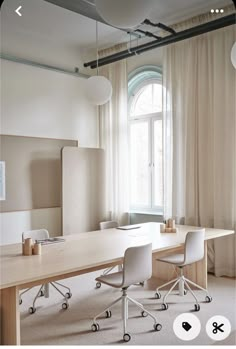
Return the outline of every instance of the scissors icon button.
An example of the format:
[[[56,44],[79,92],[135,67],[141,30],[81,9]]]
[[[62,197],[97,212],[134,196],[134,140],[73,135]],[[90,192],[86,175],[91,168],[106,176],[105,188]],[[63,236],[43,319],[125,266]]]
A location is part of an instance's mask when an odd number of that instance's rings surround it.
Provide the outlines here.
[[[217,334],[219,332],[217,331],[224,332],[224,331],[221,327],[225,326],[224,325],[222,322],[219,326],[217,322],[213,322],[213,324],[212,324],[214,328],[213,331],[212,329],[213,334]]]
[[[219,315],[215,315],[208,320],[206,326],[206,330],[207,334],[212,340],[217,341],[221,341],[225,339],[230,335],[231,331],[231,326],[230,322],[225,316]]]

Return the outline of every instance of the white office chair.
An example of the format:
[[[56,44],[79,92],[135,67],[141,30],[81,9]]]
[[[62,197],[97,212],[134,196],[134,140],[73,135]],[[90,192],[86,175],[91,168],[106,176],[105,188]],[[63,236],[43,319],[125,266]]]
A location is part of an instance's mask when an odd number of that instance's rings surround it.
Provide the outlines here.
[[[161,298],[160,289],[172,283],[173,285],[163,298],[162,309],[167,311],[168,305],[166,302],[167,298],[176,285],[180,284],[181,288],[185,286],[190,292],[194,298],[196,302],[194,305],[194,310],[199,312],[200,306],[198,300],[196,296],[190,287],[189,283],[190,284],[202,290],[206,293],[206,302],[211,302],[213,298],[209,295],[207,290],[198,285],[186,278],[183,274],[183,268],[187,265],[194,263],[203,259],[204,257],[204,241],[205,229],[200,229],[202,230],[197,230],[188,232],[186,236],[185,243],[184,254],[178,254],[172,255],[162,258],[157,259],[157,260],[177,266],[180,270],[180,276],[177,278],[168,282],[161,286],[156,289],[155,297],[159,299]],[[186,294],[186,289],[184,289],[184,294]]]
[[[118,227],[118,222],[116,221],[107,221],[103,222],[100,222],[99,224],[100,230],[116,228]],[[117,266],[113,266],[109,268],[107,268],[104,270],[102,275],[106,275],[110,273]],[[101,287],[101,282],[97,281],[96,283],[96,287],[97,289]],[[118,265],[118,271],[122,271],[122,265]],[[140,282],[136,285],[140,286],[144,286],[144,282]]]
[[[130,302],[137,306],[142,310],[141,314],[144,318],[149,315],[154,321],[154,330],[161,331],[162,325],[157,323],[156,318],[139,303],[135,300],[131,298],[127,295],[127,291],[128,287],[142,280],[146,280],[150,278],[152,274],[152,244],[148,244],[146,245],[128,248],[125,252],[124,256],[123,269],[122,271],[98,277],[96,280],[100,282],[108,285],[115,288],[122,288],[122,296],[113,302],[104,310],[96,316],[94,317],[93,322],[91,328],[94,332],[99,330],[99,325],[96,320],[101,315],[105,313],[107,318],[110,318],[112,314],[110,310],[116,303],[122,301],[123,330],[123,341],[128,342],[131,338],[130,334],[126,332],[126,328],[128,317],[128,302]]]
[[[62,307],[62,309],[67,309],[69,306],[68,299],[72,297],[72,292],[71,294],[70,288],[60,283],[53,281],[55,282],[51,282],[48,284],[42,284],[39,289],[34,299],[32,307],[29,308],[29,313],[32,314],[36,312],[36,309],[35,304],[38,298],[42,296],[43,296],[47,297],[49,290],[49,284],[55,288],[64,298],[65,302],[63,302]],[[35,230],[24,232],[22,234],[22,242],[26,239],[31,237],[33,241],[38,240],[42,240],[47,239],[49,238],[49,234],[47,230],[45,229],[38,229],[40,230]],[[29,290],[33,288],[34,287],[31,287],[22,292],[19,297],[19,303],[22,304],[22,295],[29,291]],[[68,292],[64,293],[58,288],[58,286],[62,287],[68,290]]]
[[[118,223],[115,221],[106,221],[104,222],[100,222],[99,224],[100,230],[116,228],[118,227]],[[116,266],[114,266],[109,268],[108,268],[104,270],[102,275],[106,275],[112,271]],[[96,287],[97,289],[101,287],[101,282],[96,282]],[[120,266],[117,267],[120,268]]]
[[[117,221],[106,221],[104,222],[100,222],[99,224],[100,230],[108,229],[117,228],[118,226],[118,225]]]

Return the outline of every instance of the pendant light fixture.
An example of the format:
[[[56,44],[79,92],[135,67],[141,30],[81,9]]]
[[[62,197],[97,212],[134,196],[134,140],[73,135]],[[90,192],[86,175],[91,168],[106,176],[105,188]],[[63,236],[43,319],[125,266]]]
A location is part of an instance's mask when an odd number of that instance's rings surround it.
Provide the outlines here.
[[[112,87],[111,83],[108,79],[103,76],[99,75],[98,62],[98,23],[96,20],[96,44],[97,66],[97,75],[89,77],[86,82],[86,93],[89,100],[93,105],[102,105],[106,103],[111,99],[112,95]]]
[[[135,27],[142,23],[148,16],[151,12],[153,5],[158,0],[95,0],[96,9],[100,16],[109,24],[115,27],[125,29],[130,29]]]
[[[235,69],[236,69],[236,42],[235,42],[231,50],[231,61]]]

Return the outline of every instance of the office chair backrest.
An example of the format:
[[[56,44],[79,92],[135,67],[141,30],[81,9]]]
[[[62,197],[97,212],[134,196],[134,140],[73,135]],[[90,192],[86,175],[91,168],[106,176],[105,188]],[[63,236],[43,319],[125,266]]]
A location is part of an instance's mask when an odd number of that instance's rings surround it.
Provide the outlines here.
[[[35,230],[27,231],[22,233],[22,241],[24,241],[24,239],[28,238],[32,238],[33,241],[38,240],[45,239],[49,238],[49,234],[47,230],[45,229],[37,229],[39,230]]]
[[[152,273],[152,243],[144,245],[132,247],[128,248],[125,252],[123,264],[123,286],[121,287],[126,287],[131,285],[137,283],[145,281],[151,277]]]
[[[100,229],[101,230],[107,229],[116,228],[118,227],[118,223],[115,221],[104,221],[106,222],[101,222],[99,223]]]
[[[202,230],[197,230],[188,232],[186,236],[185,243],[185,249],[184,256],[185,254],[184,263],[186,264],[190,264],[200,260],[203,259],[204,255],[204,243],[205,229],[200,229]]]

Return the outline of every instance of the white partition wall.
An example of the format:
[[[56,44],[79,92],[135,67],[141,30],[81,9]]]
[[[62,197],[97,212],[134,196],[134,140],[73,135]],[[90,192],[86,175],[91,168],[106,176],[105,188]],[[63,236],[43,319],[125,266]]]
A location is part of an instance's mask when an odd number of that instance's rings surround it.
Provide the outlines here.
[[[63,235],[85,232],[99,229],[99,222],[104,220],[105,214],[105,168],[104,163],[105,159],[104,154],[104,150],[100,149],[86,148],[64,147],[62,154],[62,189],[63,231]]]

